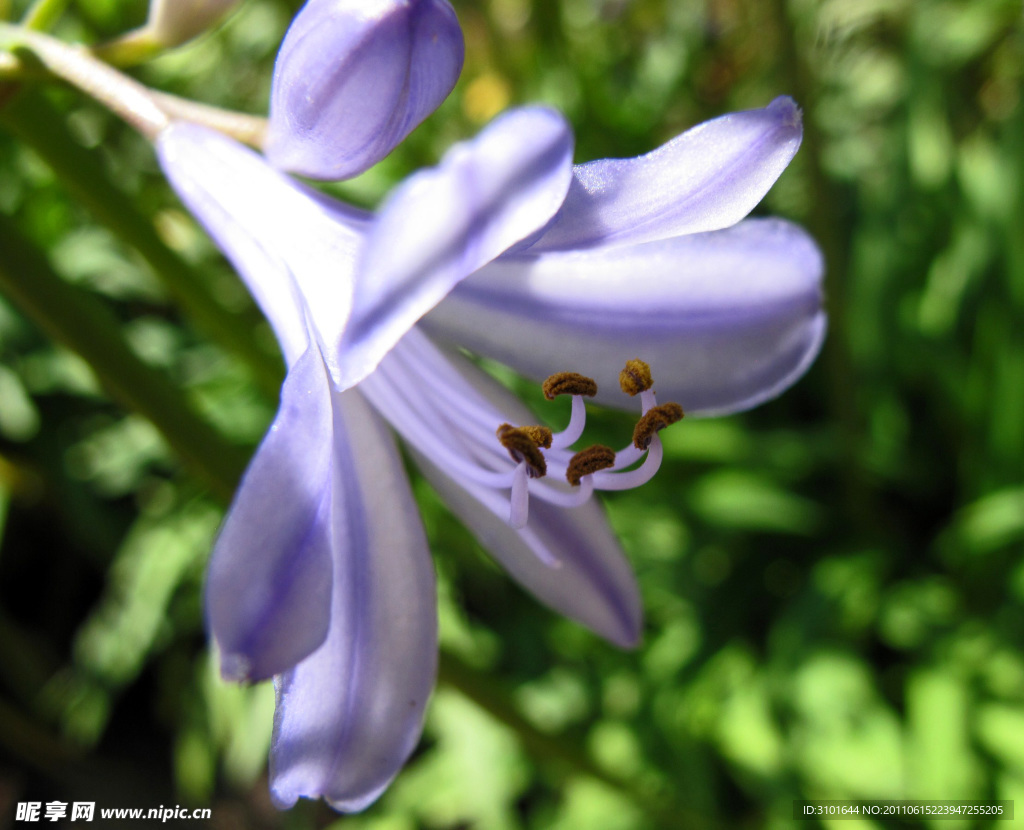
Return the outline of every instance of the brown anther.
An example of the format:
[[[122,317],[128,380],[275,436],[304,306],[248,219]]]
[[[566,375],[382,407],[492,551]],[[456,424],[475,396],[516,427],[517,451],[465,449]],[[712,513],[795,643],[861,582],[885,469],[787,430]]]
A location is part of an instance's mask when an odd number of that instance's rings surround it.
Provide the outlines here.
[[[500,442],[508,451],[512,459],[518,463],[525,462],[527,466],[527,473],[530,478],[539,478],[546,475],[546,460],[538,447],[543,446],[550,446],[551,438],[551,432],[544,427],[515,427],[506,423],[498,427],[496,434]],[[545,430],[547,443],[539,442],[534,439],[539,438],[543,439]]]
[[[590,378],[574,372],[561,372],[550,376],[543,382],[542,387],[545,397],[549,400],[554,400],[557,396],[566,394],[593,397],[597,391],[596,382]]]
[[[646,412],[636,424],[633,435],[633,445],[640,450],[647,450],[656,433],[668,426],[675,423],[684,417],[684,412],[681,405],[670,402],[653,407]]]
[[[620,372],[619,381],[621,390],[632,397],[650,389],[654,385],[649,365],[638,358],[628,360],[624,369]]]
[[[552,430],[546,426],[536,425],[529,425],[519,427],[533,442],[539,448],[549,449],[552,444]]]
[[[496,434],[500,439],[510,431],[515,430],[519,431],[526,435],[537,447],[547,449],[551,447],[553,435],[551,429],[545,426],[539,425],[527,425],[518,427],[514,427],[510,424],[504,423],[497,429]]]
[[[577,452],[570,460],[567,466],[566,477],[569,483],[574,486],[579,486],[582,477],[613,466],[615,462],[615,452],[607,446],[596,444]]]

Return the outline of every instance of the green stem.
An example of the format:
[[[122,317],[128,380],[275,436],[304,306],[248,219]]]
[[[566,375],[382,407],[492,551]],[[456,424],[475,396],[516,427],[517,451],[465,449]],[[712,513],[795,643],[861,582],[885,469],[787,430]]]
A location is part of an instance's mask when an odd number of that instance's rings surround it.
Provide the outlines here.
[[[62,115],[40,95],[23,92],[12,99],[0,112],[0,121],[29,146],[52,168],[62,184],[121,240],[139,252],[172,296],[201,329],[245,361],[262,392],[271,399],[277,399],[282,378],[280,362],[257,346],[250,328],[243,319],[227,311],[211,295],[200,273],[160,240],[148,218],[142,214],[132,200],[110,182],[97,158],[69,136]]]
[[[52,338],[78,354],[90,365],[111,397],[127,409],[137,411],[152,422],[183,461],[222,499],[229,501],[246,462],[246,453],[228,442],[184,401],[180,391],[162,373],[142,362],[122,338],[120,324],[108,308],[96,297],[64,281],[52,268],[43,254],[24,238],[11,220],[0,213],[0,289],[31,319]]]
[[[22,19],[22,25],[26,28],[38,31],[49,31],[69,5],[69,0],[35,0]]]
[[[267,128],[267,120],[261,117],[223,109],[196,102],[157,91],[153,91],[154,100],[169,117],[193,122],[201,124],[230,136],[257,149],[262,148]]]
[[[153,139],[170,123],[168,117],[155,103],[149,90],[143,85],[93,57],[86,48],[72,46],[49,36],[17,26],[0,23],[0,43],[7,51],[25,51],[51,73],[73,85],[111,110],[148,138]]]
[[[844,493],[848,512],[858,527],[883,527],[871,490],[861,470],[861,446],[864,430],[856,396],[856,371],[851,353],[848,326],[848,284],[849,242],[838,210],[843,198],[825,171],[823,156],[824,138],[817,122],[817,86],[809,59],[795,31],[786,0],[772,0],[770,5],[779,35],[781,67],[791,91],[805,111],[802,153],[806,154],[813,210],[807,218],[808,228],[820,244],[826,261],[825,286],[829,312],[829,333],[823,352],[828,378],[829,400],[834,421],[839,427]]]

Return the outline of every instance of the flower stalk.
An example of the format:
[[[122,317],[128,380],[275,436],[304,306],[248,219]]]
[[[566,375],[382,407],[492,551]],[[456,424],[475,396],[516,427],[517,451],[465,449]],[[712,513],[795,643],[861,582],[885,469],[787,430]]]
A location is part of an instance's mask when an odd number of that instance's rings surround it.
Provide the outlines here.
[[[0,24],[0,44],[9,51],[24,50],[54,75],[73,85],[111,110],[148,138],[153,139],[170,123],[168,117],[157,105],[146,87],[93,57],[83,48],[71,46],[41,33],[8,24]]]

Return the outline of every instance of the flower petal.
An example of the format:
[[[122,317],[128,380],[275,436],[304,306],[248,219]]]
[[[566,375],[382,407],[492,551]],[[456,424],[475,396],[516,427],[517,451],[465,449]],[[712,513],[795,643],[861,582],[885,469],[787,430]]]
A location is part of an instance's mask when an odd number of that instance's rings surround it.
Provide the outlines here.
[[[780,393],[808,369],[819,349],[826,329],[822,303],[822,258],[812,239],[798,226],[779,220],[748,220],[726,230],[613,249],[503,257],[466,280],[424,322],[430,330],[539,380],[557,371],[577,371],[594,378],[599,386],[598,400],[608,405],[632,407],[632,402],[619,392],[617,377],[627,359],[639,357],[651,366],[660,399],[678,401],[689,414],[719,414],[750,408]]]
[[[746,216],[760,201],[791,160],[802,141],[801,113],[791,98],[779,97],[765,108],[729,114],[698,125],[646,155],[629,159],[607,159],[576,166],[566,202],[542,237],[529,250],[533,252],[637,243],[729,227]]]
[[[322,647],[280,678],[271,765],[271,792],[279,808],[291,807],[299,797],[323,797],[340,811],[359,811],[379,796],[415,747],[421,730],[425,705],[435,681],[437,656],[436,593],[431,559],[404,471],[388,431],[355,391],[335,395],[333,532],[334,570],[330,632]]]
[[[276,166],[314,178],[336,180],[356,175],[383,158],[443,101],[455,84],[462,67],[464,48],[462,33],[451,5],[445,0],[310,0],[295,18],[279,51],[273,79],[266,152]]]
[[[208,623],[221,652],[222,673],[227,680],[246,681],[266,679],[295,665],[320,645],[327,634],[330,606],[331,559],[329,514],[331,490],[329,455],[323,451],[332,439],[331,397],[327,373],[318,349],[311,347],[293,364],[284,384],[279,412],[247,470],[218,537],[209,566],[205,598]]]
[[[338,383],[342,390],[362,380],[412,325],[443,298],[462,279],[546,223],[564,199],[571,175],[572,136],[564,119],[552,109],[533,107],[515,110],[495,120],[475,140],[453,147],[438,167],[412,176],[391,195],[373,226],[359,260],[352,316],[339,345]]]
[[[445,355],[415,328],[389,355],[378,370],[360,386],[377,409],[383,413],[413,449],[414,458],[445,501],[511,575],[547,605],[586,626],[617,645],[629,648],[639,641],[643,610],[633,574],[597,502],[570,509],[558,508],[538,498],[531,499],[528,525],[519,531],[509,526],[509,490],[483,487],[444,462],[438,446],[464,453],[467,461],[494,453],[509,469],[512,465],[494,435],[495,428],[503,422],[536,423],[536,419],[515,397],[466,360],[454,354]],[[447,406],[450,429],[438,433],[434,417],[438,407]],[[404,405],[387,390],[403,389],[412,405]]]
[[[261,156],[219,133],[194,124],[176,123],[161,133],[156,142],[160,163],[176,192],[231,261],[273,327],[289,364],[305,351],[308,343],[308,317],[328,343],[338,340],[351,306],[352,276],[356,252],[369,221],[368,215],[319,194],[271,168]]]

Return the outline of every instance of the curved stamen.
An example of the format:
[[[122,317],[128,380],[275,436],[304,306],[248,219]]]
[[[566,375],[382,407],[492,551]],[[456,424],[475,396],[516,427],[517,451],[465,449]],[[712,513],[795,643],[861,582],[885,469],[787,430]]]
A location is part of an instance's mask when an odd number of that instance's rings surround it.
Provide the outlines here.
[[[640,450],[647,450],[657,432],[681,420],[684,416],[683,408],[678,404],[672,402],[652,407],[645,412],[634,428],[633,437],[633,445]]]
[[[510,501],[510,512],[508,522],[511,527],[517,530],[525,527],[528,521],[529,497],[528,481],[529,477],[528,465],[526,461],[522,461],[516,466],[512,482]]]
[[[523,534],[529,534],[529,500],[531,495],[563,509],[585,504],[595,489],[622,490],[642,485],[655,475],[663,459],[664,450],[656,432],[682,417],[682,408],[675,404],[657,405],[649,369],[641,360],[630,361],[619,380],[625,392],[640,396],[642,414],[634,433],[634,441],[616,453],[609,448],[596,446],[572,455],[568,448],[582,436],[586,419],[584,396],[597,392],[594,381],[571,371],[550,377],[543,387],[549,400],[560,394],[572,395],[572,410],[567,427],[557,434],[542,426],[515,426],[502,422],[502,413],[469,378],[446,360],[439,349],[413,331],[360,387],[406,439],[450,477],[463,480],[490,509],[504,514],[510,526]],[[558,567],[558,559],[546,548],[538,557],[548,566]],[[559,478],[565,474],[571,488],[543,475]]]
[[[640,486],[646,483],[658,472],[663,456],[663,449],[660,439],[654,434],[643,463],[640,467],[629,471],[605,471],[597,472],[592,476],[595,488],[601,490],[625,490]]]
[[[531,481],[530,486],[531,495],[556,506],[564,508],[571,508],[580,506],[588,500],[594,491],[594,483],[592,474],[581,477],[580,485],[570,490],[566,490],[546,483],[547,479],[543,481]]]
[[[428,381],[432,391],[436,388],[447,390],[446,400],[459,402],[459,417],[470,421],[492,431],[503,419],[496,412],[492,404],[448,361],[444,359],[440,351],[420,333],[414,329],[407,334],[404,340],[393,349],[389,356],[401,362],[412,377]]]
[[[564,430],[552,435],[552,449],[563,449],[569,447],[579,439],[583,433],[586,421],[586,408],[582,396],[573,394],[570,421]]]
[[[616,452],[615,464],[610,471],[618,471],[630,467],[642,458],[646,451],[637,449],[632,443],[630,443]]]
[[[650,389],[651,390],[646,390],[641,393],[641,412],[643,416],[651,409],[657,406],[657,402],[654,390]]]
[[[566,472],[566,479],[573,486],[579,486],[582,477],[591,475],[600,470],[604,470],[614,466],[615,462],[615,453],[607,446],[596,444],[575,454],[569,462]]]
[[[457,436],[460,432],[433,408],[432,401],[428,395],[414,401],[402,383],[394,382],[386,370],[376,372],[360,386],[376,407],[392,415],[389,419],[403,437],[426,454],[436,465],[454,477],[464,477],[481,485],[497,488],[506,488],[512,485],[513,471],[501,471],[489,470],[478,464],[474,464],[465,454],[451,448],[449,444],[438,438],[443,435]]]

